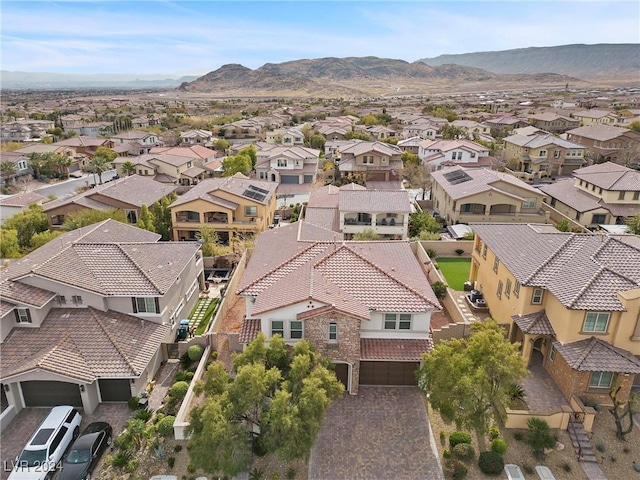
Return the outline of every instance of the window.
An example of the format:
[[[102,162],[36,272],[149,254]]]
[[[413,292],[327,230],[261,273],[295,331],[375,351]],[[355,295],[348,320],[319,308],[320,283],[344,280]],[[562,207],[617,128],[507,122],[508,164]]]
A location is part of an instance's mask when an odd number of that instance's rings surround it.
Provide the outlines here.
[[[186,163],[187,168],[191,168],[192,164],[192,162],[187,162],[187,165]]]
[[[57,298],[58,304],[60,304],[61,305],[66,304],[66,299],[64,295],[58,295]]]
[[[586,312],[585,318],[582,329],[583,332],[596,333],[604,333],[607,331],[608,323],[610,316],[610,312]]]
[[[286,159],[278,158],[277,161],[277,166],[280,167],[286,167],[287,165],[287,161]]]
[[[618,195],[618,200],[624,200],[626,192],[624,191],[620,191]]]
[[[506,285],[504,293],[506,298],[510,298],[511,289],[512,283],[510,279],[509,278],[506,282]]]
[[[15,310],[16,322],[19,323],[32,323],[31,319],[30,312],[28,309],[24,308],[18,308]]]
[[[494,261],[493,270],[496,274],[498,272],[499,266],[499,259],[496,257]]]
[[[152,313],[156,314],[160,313],[159,304],[159,300],[154,297],[136,297],[133,299],[134,309],[134,313]]]
[[[533,304],[540,304],[542,303],[543,295],[543,289],[539,288],[535,288],[533,292],[531,302]]]
[[[328,328],[328,338],[329,342],[337,342],[338,340],[338,327],[337,323],[333,322],[330,322]]]
[[[540,150],[539,153],[539,157],[547,157],[547,151],[545,150]]]
[[[637,191],[633,193],[633,200],[639,200],[640,198],[640,191]]]
[[[363,156],[363,164],[372,164],[374,163],[373,159],[375,158],[372,156],[365,156],[367,155]]]
[[[483,246],[483,248],[482,255],[485,260],[487,257],[487,253],[488,247],[486,243]]]
[[[613,372],[593,372],[590,377],[589,386],[591,388],[607,388],[611,387],[612,382],[613,378]]]
[[[555,346],[552,346],[549,353],[549,359],[552,363],[555,360],[556,352]]]
[[[535,208],[536,206],[536,199],[535,197],[531,197],[529,198],[525,198],[522,204],[522,208]]]
[[[555,150],[554,153],[554,158],[560,158],[560,152],[561,154],[560,150]]]
[[[19,170],[23,170],[27,169],[27,162],[24,160],[19,160],[18,163],[18,168]]]
[[[82,305],[83,303],[83,301],[82,296],[77,295],[73,295],[72,298],[72,302],[76,305]]]
[[[63,426],[64,427],[61,427],[57,434],[52,441],[50,445],[49,450],[50,455],[52,455],[56,450],[59,446],[66,434],[68,430],[68,428]]]
[[[384,321],[384,329],[387,330],[410,330],[412,318],[411,314],[402,314],[386,313]]]
[[[258,216],[257,215],[257,206],[245,206],[244,213],[245,211],[245,216],[252,217]]]
[[[278,321],[274,320],[272,321],[271,322],[271,336],[278,334],[282,336],[284,336],[284,322],[282,321]]]
[[[593,214],[592,219],[592,224],[604,224],[606,221],[606,215],[604,214]]]
[[[503,283],[501,279],[498,283],[497,290],[496,294],[499,299],[501,299],[503,288]]]
[[[136,224],[137,222],[137,214],[136,210],[125,210],[125,215],[129,224]]]
[[[194,281],[190,287],[189,288],[185,296],[187,300],[189,300],[195,291],[197,287],[197,280],[194,280]]]
[[[381,158],[381,162],[384,163],[388,162],[387,161],[387,157],[386,156],[382,156]]]
[[[301,321],[291,321],[290,324],[290,338],[293,339],[299,339],[303,338],[303,325]]]

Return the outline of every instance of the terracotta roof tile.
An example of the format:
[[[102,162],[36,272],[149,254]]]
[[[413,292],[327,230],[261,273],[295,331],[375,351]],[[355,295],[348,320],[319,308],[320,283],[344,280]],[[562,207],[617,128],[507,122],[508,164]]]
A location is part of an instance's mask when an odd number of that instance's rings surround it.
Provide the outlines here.
[[[627,351],[612,345],[602,340],[595,337],[562,345],[560,342],[554,342],[553,345],[560,355],[566,360],[570,367],[578,371],[599,372],[601,371],[606,372],[640,374],[640,360]]]
[[[360,341],[360,352],[361,360],[378,360],[401,361],[418,361],[422,360],[422,356],[433,349],[433,342],[431,338],[425,339],[391,339],[369,338],[362,338]]]
[[[257,337],[261,330],[261,319],[247,319],[245,318],[242,323],[242,325],[239,336],[239,343],[244,344],[250,343],[251,341]]]
[[[524,333],[535,335],[548,335],[555,336],[555,332],[546,314],[545,310],[541,310],[541,311],[525,315],[515,315],[511,317]]]
[[[406,191],[359,190],[357,191],[339,191],[339,210],[343,212],[377,212],[400,213],[410,213],[411,209],[408,195]]]

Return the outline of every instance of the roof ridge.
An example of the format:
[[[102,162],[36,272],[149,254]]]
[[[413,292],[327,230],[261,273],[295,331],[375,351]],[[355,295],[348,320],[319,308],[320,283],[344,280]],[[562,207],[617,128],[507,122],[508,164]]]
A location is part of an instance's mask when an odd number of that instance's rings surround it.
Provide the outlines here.
[[[557,249],[548,256],[546,260],[539,265],[525,280],[523,283],[526,285],[528,283],[546,266],[551,262],[551,260],[555,258],[559,252],[565,248],[568,244],[572,242],[573,238],[575,238],[575,234],[571,233],[568,237],[566,241],[561,244]]]
[[[122,244],[118,243],[117,242],[116,246],[132,263],[143,275],[157,291],[159,295],[162,294],[162,290],[153,280],[147,273],[123,248]]]
[[[100,316],[95,313],[95,309],[89,305],[88,309],[92,317],[96,321],[111,343],[128,365],[135,374],[140,374],[140,373],[125,353],[121,347],[116,341],[114,336],[110,333],[104,324]],[[140,320],[144,322],[144,318]]]
[[[36,364],[37,366],[41,366],[53,353],[62,344],[68,340],[66,339],[70,339],[72,340],[69,333],[65,333],[60,339],[57,343],[50,348],[47,352]]]
[[[601,275],[604,270],[608,270],[605,266],[601,266],[597,271],[582,288],[578,291],[574,297],[568,304],[569,308],[573,307],[578,300],[584,293],[587,289],[591,287],[597,278]]]
[[[597,342],[597,338],[595,336],[591,336],[588,340],[588,342],[589,342],[587,346],[583,351],[575,364],[575,369],[579,369],[579,366],[584,362],[587,357],[591,352],[595,346]]]

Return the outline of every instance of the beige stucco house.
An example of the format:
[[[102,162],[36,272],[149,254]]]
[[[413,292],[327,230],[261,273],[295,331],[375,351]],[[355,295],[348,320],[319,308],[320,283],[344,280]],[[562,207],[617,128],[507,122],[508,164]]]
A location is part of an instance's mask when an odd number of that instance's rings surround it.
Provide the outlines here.
[[[635,377],[640,373],[640,254],[640,241],[633,235],[615,237],[598,234],[559,233],[552,225],[472,224],[475,236],[470,278],[475,288],[482,291],[492,316],[500,323],[508,324],[511,342],[521,342],[523,359],[543,365],[568,400],[574,395],[589,398],[605,405],[611,403],[608,393],[613,384],[622,386],[619,397],[622,401],[628,396]]]
[[[341,176],[347,176],[355,174],[363,175],[365,180],[390,181],[399,179],[403,166],[401,158],[402,150],[395,145],[388,144],[383,142],[374,142],[354,140],[345,145],[342,145],[339,149],[339,157],[333,157],[336,163]]]

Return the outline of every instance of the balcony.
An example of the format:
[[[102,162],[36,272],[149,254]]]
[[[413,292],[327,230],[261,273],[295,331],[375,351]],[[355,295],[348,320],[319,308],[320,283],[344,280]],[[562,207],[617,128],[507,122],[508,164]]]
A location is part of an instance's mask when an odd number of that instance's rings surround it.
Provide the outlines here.
[[[229,217],[227,213],[221,212],[208,212],[204,214],[205,218],[205,223],[225,224],[229,223]]]
[[[177,212],[176,217],[176,222],[185,223],[200,223],[200,215],[198,212],[190,211],[184,211],[182,212]]]

